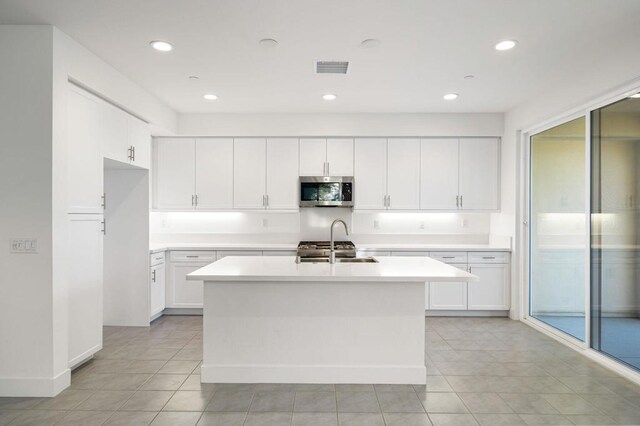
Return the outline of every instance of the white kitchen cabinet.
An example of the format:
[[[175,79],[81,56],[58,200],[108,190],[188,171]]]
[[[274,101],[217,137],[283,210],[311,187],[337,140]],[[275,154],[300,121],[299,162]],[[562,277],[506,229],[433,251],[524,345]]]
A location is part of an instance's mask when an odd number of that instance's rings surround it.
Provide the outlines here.
[[[479,277],[479,281],[468,282],[468,310],[508,310],[510,306],[509,264],[494,264],[490,263],[480,264],[469,264],[469,272]]]
[[[420,139],[399,139],[388,139],[387,146],[387,208],[395,210],[411,210],[420,208]]]
[[[299,172],[299,176],[352,176],[354,173],[354,167],[353,163],[354,155],[354,143],[352,138],[332,138],[328,139],[320,138],[302,138],[300,141],[300,152],[299,157],[300,161]]]
[[[150,319],[151,321],[160,316],[165,308],[166,292],[165,265],[165,260],[164,253],[155,253],[150,256],[150,280],[149,301]]]
[[[329,176],[353,176],[354,170],[354,143],[352,138],[329,138],[326,143],[326,160],[327,164],[326,169],[326,174]]]
[[[128,117],[128,142],[130,151],[129,156],[129,163],[145,169],[150,169],[151,145],[151,136],[149,126],[148,124],[130,115]]]
[[[467,281],[455,282],[439,282],[435,281],[429,283],[428,287],[429,291],[428,300],[429,298],[429,309],[434,310],[467,310],[468,306]],[[467,270],[467,252],[431,252],[430,257],[460,269]]]
[[[129,134],[129,115],[122,110],[106,102],[100,101],[100,126],[97,131],[101,139],[103,157],[113,160],[125,163],[129,162],[130,153]]]
[[[155,142],[155,172],[154,186],[155,190],[154,207],[162,209],[190,209],[194,208],[195,168],[195,143],[194,139],[162,138]]]
[[[420,208],[430,210],[454,210],[458,208],[458,201],[459,144],[458,139],[443,138],[439,139],[421,139],[421,159]]]
[[[216,138],[214,139],[196,139],[195,144],[195,189],[193,193],[195,197],[194,202],[196,209],[233,209],[233,191],[234,145],[233,138]]]
[[[387,161],[387,140],[383,138],[357,138],[355,142],[354,183],[354,207],[357,209],[386,209]]]
[[[67,131],[67,143],[68,209],[68,213],[102,213],[103,177],[103,161],[101,151],[101,143],[97,129],[99,128],[100,108],[99,102],[95,97],[80,89],[70,85],[67,94],[67,108],[68,112]]]
[[[270,209],[297,209],[299,205],[298,164],[299,153],[298,146],[298,140],[290,138],[271,138],[266,140],[266,207]]]
[[[266,140],[262,138],[240,138],[234,140],[234,208],[241,209],[262,209],[266,207],[266,195],[265,191],[266,183]]]
[[[194,271],[215,261],[216,257],[216,251],[192,251],[178,250],[168,252],[166,266],[168,270],[166,277],[166,308],[202,308],[203,298],[203,281],[191,281],[186,279],[186,275]]]
[[[83,362],[102,348],[103,312],[103,216],[99,214],[69,214],[68,219],[68,225],[69,251],[68,256],[70,260],[68,287],[68,366],[73,367]]]
[[[464,210],[498,210],[498,182],[499,174],[498,167],[499,153],[499,140],[491,138],[468,139],[460,139],[459,172],[459,184],[460,208]]]

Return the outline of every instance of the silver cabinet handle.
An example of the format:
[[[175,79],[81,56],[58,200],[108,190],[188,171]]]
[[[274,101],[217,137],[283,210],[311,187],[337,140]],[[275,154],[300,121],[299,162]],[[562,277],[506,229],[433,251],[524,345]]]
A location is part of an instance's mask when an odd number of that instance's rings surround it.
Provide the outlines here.
[[[103,219],[102,223],[101,221],[102,226],[101,233],[102,231],[103,235],[106,235],[106,220]]]
[[[495,259],[495,256],[484,256],[481,258],[486,259]]]
[[[327,167],[326,165],[327,173],[326,171],[327,176],[330,176],[330,162],[328,162],[326,163]]]
[[[195,205],[197,208],[198,204],[198,196],[199,195],[195,194]]]
[[[464,196],[460,195],[460,208],[463,208],[463,197]]]
[[[136,162],[135,161],[135,146],[133,146],[131,147],[132,153],[132,161]]]
[[[192,201],[192,206],[195,206],[195,195],[192,194],[191,203]]]
[[[390,195],[387,195],[387,207],[391,207],[391,200]]]
[[[459,208],[460,206],[460,197],[458,194],[456,197],[456,207]]]
[[[186,255],[187,258],[199,258],[199,255]]]
[[[103,209],[104,210],[106,210],[106,193],[102,193],[104,194],[101,196],[102,201],[101,206]]]
[[[264,207],[269,207],[269,196],[267,193],[266,198],[266,206]]]
[[[454,256],[442,256],[443,259],[453,259],[456,257]]]
[[[156,280],[156,270],[154,270],[156,269],[152,270],[152,282],[154,282],[155,284]]]

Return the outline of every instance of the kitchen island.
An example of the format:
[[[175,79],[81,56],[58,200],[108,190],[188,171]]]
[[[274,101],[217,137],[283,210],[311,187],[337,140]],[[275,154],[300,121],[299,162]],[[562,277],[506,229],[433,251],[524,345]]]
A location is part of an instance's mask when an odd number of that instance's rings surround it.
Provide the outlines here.
[[[188,275],[189,280],[204,280],[204,314],[202,383],[349,383],[422,384],[426,382],[425,353],[424,285],[429,281],[475,281],[474,275],[430,258],[420,257],[391,257],[377,259],[377,263],[297,263],[294,256],[272,257],[226,257]]]

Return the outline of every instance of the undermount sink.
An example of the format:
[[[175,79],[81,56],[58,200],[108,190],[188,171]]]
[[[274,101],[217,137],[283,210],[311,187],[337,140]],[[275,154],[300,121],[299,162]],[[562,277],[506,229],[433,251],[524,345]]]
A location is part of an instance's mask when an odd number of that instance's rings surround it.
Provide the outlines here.
[[[364,257],[360,258],[336,258],[334,263],[380,263],[375,258],[371,257]],[[329,258],[298,258],[296,262],[303,263],[329,263]]]

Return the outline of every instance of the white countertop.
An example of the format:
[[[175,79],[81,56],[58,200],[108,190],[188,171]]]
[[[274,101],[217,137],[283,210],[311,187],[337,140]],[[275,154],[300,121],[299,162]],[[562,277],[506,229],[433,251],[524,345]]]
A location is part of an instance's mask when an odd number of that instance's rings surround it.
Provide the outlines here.
[[[187,275],[187,280],[222,281],[329,281],[371,282],[444,281],[478,281],[475,275],[433,259],[424,257],[384,257],[376,258],[380,263],[338,263],[334,264],[320,263],[296,263],[294,256],[271,257],[263,256],[230,256],[217,261]]]
[[[371,251],[375,250],[386,251],[495,251],[512,251],[509,247],[484,244],[412,244],[385,243],[381,244],[355,244],[358,251]],[[278,244],[262,243],[250,244],[244,243],[240,244],[228,243],[167,243],[163,244],[150,244],[150,252],[153,253],[168,250],[283,250],[297,250],[297,243],[285,244]]]

